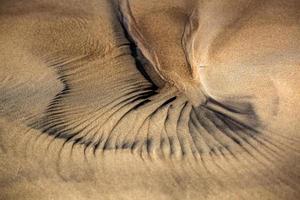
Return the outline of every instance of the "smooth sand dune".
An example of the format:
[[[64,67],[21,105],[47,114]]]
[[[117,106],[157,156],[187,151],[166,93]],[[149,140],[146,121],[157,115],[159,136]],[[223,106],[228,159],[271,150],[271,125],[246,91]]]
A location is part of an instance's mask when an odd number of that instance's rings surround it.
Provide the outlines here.
[[[0,200],[33,199],[101,199],[105,200],[138,199],[195,200],[270,199],[300,199],[300,135],[300,95],[299,91],[300,77],[300,2],[296,0],[222,0],[92,0],[88,1],[72,0],[0,0]]]

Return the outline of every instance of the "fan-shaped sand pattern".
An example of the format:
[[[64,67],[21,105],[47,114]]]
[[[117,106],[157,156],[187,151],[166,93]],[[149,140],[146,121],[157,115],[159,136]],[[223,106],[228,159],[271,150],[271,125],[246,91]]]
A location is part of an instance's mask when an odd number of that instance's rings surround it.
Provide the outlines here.
[[[300,152],[299,95],[297,91],[299,83],[299,16],[296,11],[300,4],[295,0],[282,1],[278,0],[262,2],[254,0],[224,1],[206,1],[174,0],[159,1],[121,0],[117,1],[95,0],[84,3],[78,0],[48,1],[13,1],[1,1],[0,12],[0,149],[1,199],[196,199],[299,199],[299,160]]]

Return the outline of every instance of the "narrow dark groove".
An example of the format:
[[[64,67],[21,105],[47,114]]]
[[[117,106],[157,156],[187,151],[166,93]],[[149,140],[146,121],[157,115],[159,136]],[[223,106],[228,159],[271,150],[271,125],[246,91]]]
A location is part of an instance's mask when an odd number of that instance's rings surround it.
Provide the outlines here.
[[[196,154],[197,152],[201,157],[201,155],[203,152],[204,151],[200,148],[201,144],[199,144],[199,137],[197,133],[193,130],[192,129],[192,125],[194,130],[195,129],[196,129],[194,122],[191,116],[190,119],[188,126],[189,128],[189,133],[190,133],[192,140],[196,150]]]
[[[236,130],[236,129],[232,127],[237,125],[230,124],[228,121],[224,120],[224,118],[219,118],[226,124],[228,125],[229,131],[225,130],[224,132],[228,134],[228,135],[232,135],[232,137],[236,137],[240,139],[243,142],[245,142],[245,144],[249,145],[252,149],[260,154],[261,154],[260,151],[258,151],[256,147],[251,144],[245,136],[241,136],[241,134],[239,132],[243,130]],[[261,164],[265,167],[267,166],[261,161],[257,158],[245,147],[243,143],[240,145],[247,154],[252,158]],[[265,157],[264,155],[261,156]],[[269,160],[268,158],[265,159]],[[233,133],[230,133],[231,132]]]
[[[178,118],[176,122],[176,134],[179,144],[181,152],[181,155],[184,156],[186,155],[186,152],[184,144],[182,142],[183,138],[182,140],[178,133],[178,129],[179,123],[182,119],[181,118],[182,114],[184,110],[188,104],[186,101],[183,105],[183,106],[180,111]]]
[[[211,103],[221,107],[228,111],[229,111],[233,113],[242,114],[254,114],[254,112],[251,104],[248,103],[246,107],[247,108],[240,109],[230,105],[222,103],[210,97],[207,97],[207,99],[205,107],[209,107],[208,103]]]
[[[107,123],[112,116],[127,105],[128,105],[144,98],[138,97],[128,102],[124,105],[123,105],[111,114],[100,126],[98,125],[99,128],[95,131],[95,133],[92,138],[94,138],[97,133],[99,129]],[[116,125],[115,125],[111,131],[113,131],[116,126],[124,117],[125,116],[131,111],[132,111],[133,108],[132,108],[127,111],[122,116],[118,121]],[[109,138],[109,135],[104,145],[103,150],[105,150],[109,144],[108,142]],[[98,126],[96,125],[87,133],[89,133],[96,127]],[[143,101],[141,102],[147,101],[147,99]],[[102,134],[101,139],[102,137],[105,134]],[[99,145],[100,145],[102,141],[98,144]]]
[[[212,125],[216,129],[220,131],[220,132],[214,130],[214,131],[210,133],[210,134],[216,142],[222,146],[218,148],[219,152],[221,148],[222,149],[226,147],[228,147],[228,143],[227,145],[226,142],[222,140],[223,139],[219,137],[222,136],[224,136],[224,130],[223,132],[224,127],[222,128],[218,127],[218,126],[215,121],[216,116],[212,113],[206,112],[205,115],[207,122],[208,123]],[[225,135],[226,137],[226,134]]]
[[[194,137],[198,139],[198,138],[200,139],[196,141],[201,141],[201,139],[204,144],[205,144],[207,148],[211,149],[211,147],[207,142],[203,135],[203,133],[199,130],[199,126],[201,126],[201,124],[199,124],[197,117],[197,115],[195,111],[193,111],[194,113],[194,117],[191,117],[191,125],[195,128],[193,129],[197,132],[193,134],[196,136]],[[198,147],[198,151],[200,152],[200,155],[206,153],[208,153],[203,150],[205,149],[200,149],[204,147],[201,147],[201,143],[200,145],[199,143],[200,150]],[[201,127],[204,129],[205,129],[205,127]]]
[[[149,102],[151,100],[146,99],[136,105],[132,108],[125,112],[118,120],[114,125],[110,131],[106,140],[103,147],[103,150],[106,150],[109,145],[110,147],[110,137],[112,133],[118,125],[127,115],[128,114],[134,110],[137,109],[135,108],[145,104]],[[107,119],[106,121],[103,125],[108,121]]]
[[[167,125],[166,125],[169,120],[170,117],[169,114],[170,116],[169,112],[172,105],[171,105],[168,110],[167,113],[166,117],[164,121],[164,130],[166,134],[166,138],[168,139],[168,142],[170,150],[170,156],[174,154],[174,148],[173,150],[174,143],[173,145],[173,140],[172,136],[169,135],[167,129]]]
[[[144,61],[148,61],[147,60],[143,55],[136,43],[134,39],[130,34],[124,22],[124,17],[122,12],[120,8],[118,8],[119,15],[118,20],[122,28],[124,35],[129,42],[129,46],[131,53],[131,54],[135,61],[136,67],[138,70],[144,77],[147,80],[152,84],[154,89],[156,90],[159,88],[152,80],[145,70]]]
[[[140,105],[142,103],[144,106],[144,103],[143,102],[149,102],[149,100],[148,100],[146,96],[146,98],[140,97],[139,97],[135,99],[130,101],[130,102],[126,104],[121,107],[107,118],[105,122],[103,123],[102,124],[100,127],[105,125],[114,114],[126,106],[139,100],[144,100],[141,102],[139,103],[132,108],[131,108],[123,114],[121,118],[119,118],[117,122],[113,127],[105,141],[104,146],[103,148],[107,146],[108,144],[109,146],[108,141],[109,141],[111,132],[112,132],[124,117],[133,110],[134,110],[136,106]],[[104,148],[103,150],[105,150]]]
[[[194,109],[196,118],[198,123],[206,130],[207,130],[208,133],[212,133],[214,131],[210,125],[209,127],[209,125],[206,121],[205,123],[205,118],[204,113],[206,112],[202,109],[200,110]]]
[[[124,100],[113,106],[113,108],[117,107],[121,105],[121,107],[119,108],[110,115],[105,121],[106,122],[103,122],[101,126],[105,124],[110,118],[112,116],[121,109],[125,107],[125,106],[140,100],[144,100],[143,96],[144,97],[147,97],[147,95],[145,96],[142,95],[147,94],[147,92],[143,92],[145,93],[141,93],[137,95],[135,95],[129,98],[127,98]],[[106,110],[104,113],[100,113],[103,115],[109,111],[110,110]],[[93,127],[88,133],[92,131],[95,127]],[[99,129],[96,131],[97,132]],[[95,135],[94,133],[94,135],[93,138]]]
[[[119,145],[122,146],[120,148],[123,149],[129,149],[131,145],[130,144],[129,142],[124,141],[123,144]],[[117,146],[116,144],[116,149],[120,149],[119,148],[118,144]]]
[[[140,141],[138,140],[134,140],[136,141],[133,141],[131,145],[129,144],[131,146],[127,147],[131,150],[132,153],[137,147],[138,143],[140,143]]]
[[[131,109],[136,110],[141,107],[145,105],[150,102],[152,101],[148,99],[145,99],[145,100],[134,106],[135,107]],[[152,96],[151,94],[149,97]]]
[[[132,145],[131,149],[132,154],[134,150],[138,143],[135,143],[137,135],[138,135],[141,129],[147,120],[153,116],[158,110],[164,108],[162,107],[167,106],[171,104],[176,98],[173,97],[169,99],[164,102],[153,111],[144,119],[142,123],[139,127],[135,135],[134,140]],[[148,138],[148,134],[147,132],[147,136]],[[147,137],[146,140],[148,139]]]
[[[98,116],[97,113],[99,110],[103,109],[108,106],[111,105],[119,99],[116,99],[111,102],[110,102],[99,108],[95,111],[94,110],[95,115],[90,117],[85,120],[80,124],[79,124],[72,128],[76,128],[81,125],[81,124],[93,119],[94,117],[96,118]],[[135,99],[135,98],[143,95],[147,93],[148,92],[149,92],[147,88],[144,89],[146,90],[141,93],[136,94],[133,96],[129,97],[114,105],[113,107],[109,108],[109,110],[122,104],[131,99]],[[130,95],[138,92],[136,91],[132,91],[127,93],[126,92],[125,96]],[[71,123],[73,124],[68,124],[70,125],[74,125],[76,122]],[[103,112],[100,114],[105,114],[107,111]],[[51,115],[47,117],[50,118],[53,112],[51,112]],[[56,115],[56,113],[53,114]]]
[[[44,127],[45,127],[45,124],[41,126],[42,130],[42,132],[47,133],[50,135],[54,135],[58,138],[62,138],[60,136],[62,132],[65,132],[70,131],[70,132],[84,123],[85,123],[95,117],[96,118],[98,118],[100,114],[98,116],[97,114],[94,116],[92,116],[80,123],[74,127],[70,128],[64,130],[64,128],[58,126],[62,126],[66,124],[66,122],[62,122],[64,121],[59,122],[62,119],[58,118],[57,120],[58,122],[55,123],[49,127],[48,128],[42,128]],[[147,91],[142,93],[141,93],[134,96],[130,98],[128,98],[120,102],[112,107],[114,108],[122,104],[123,103],[125,103],[126,104],[120,107],[117,111],[122,108],[126,105],[132,103],[141,99],[147,98],[148,96],[152,96],[153,92],[154,91],[150,91],[150,95],[149,93],[148,95],[149,91]],[[78,133],[82,131],[86,128],[87,128],[89,124],[86,125],[78,131]],[[52,122],[53,124],[53,120],[49,121],[46,125],[46,127],[48,123],[49,126]],[[103,113],[101,113],[102,115],[106,113],[108,110]],[[51,113],[48,117],[48,118],[51,117]],[[132,100],[128,102],[125,102],[129,100]],[[106,106],[110,105],[111,104],[107,104]],[[114,114],[116,111],[113,113]],[[73,124],[75,123],[74,121]]]
[[[70,93],[71,89],[70,85],[68,84],[66,80],[61,80],[64,85],[63,89],[54,97],[52,101],[48,106],[48,111],[50,111],[52,107],[56,106],[60,101],[60,100],[64,98],[64,96],[65,96]]]
[[[248,140],[247,138],[247,143],[260,154],[266,159],[271,162],[273,161],[273,158],[269,158],[271,157],[265,154],[265,153],[260,150],[263,148],[270,153],[274,155],[280,160],[283,161],[279,158],[278,158],[278,154],[273,149],[268,146],[258,138],[250,133],[248,133],[248,130],[243,130],[245,131],[240,131],[237,133],[241,136],[240,137],[244,138],[248,137],[250,139]],[[263,145],[259,148],[255,147],[254,144],[252,144],[249,140],[251,139],[261,145]]]
[[[223,119],[228,122],[226,124],[232,128],[236,128],[240,130],[246,129],[250,130],[254,133],[260,133],[259,131],[252,127],[244,123],[232,118],[228,116],[223,113],[220,112],[213,109],[211,109],[207,107],[204,107],[211,111],[215,113],[219,118],[223,118]]]
[[[153,139],[149,138],[148,137],[145,141],[146,149],[148,155],[152,154],[151,153],[151,149],[153,144]]]
[[[227,128],[228,130],[228,128],[225,123],[222,123],[221,119],[219,119],[217,115],[214,118],[212,115],[208,115],[207,117],[209,121],[210,120],[216,127],[216,128],[228,138],[235,143],[240,146],[242,146],[242,142],[235,137],[234,137],[228,133]],[[223,146],[227,149],[230,147],[227,146]]]

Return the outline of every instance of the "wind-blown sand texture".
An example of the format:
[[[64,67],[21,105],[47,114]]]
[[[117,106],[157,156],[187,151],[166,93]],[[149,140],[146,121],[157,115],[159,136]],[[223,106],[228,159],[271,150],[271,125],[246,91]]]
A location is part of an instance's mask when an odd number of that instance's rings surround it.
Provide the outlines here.
[[[300,92],[300,0],[90,0],[0,0],[0,200],[13,200],[87,199],[96,200],[151,199],[166,200],[235,200],[250,199],[295,200],[300,199]]]

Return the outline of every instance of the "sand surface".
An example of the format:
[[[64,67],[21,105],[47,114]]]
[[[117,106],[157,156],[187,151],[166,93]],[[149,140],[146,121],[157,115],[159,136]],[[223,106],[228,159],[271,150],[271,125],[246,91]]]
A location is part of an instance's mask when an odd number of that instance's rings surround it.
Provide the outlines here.
[[[262,2],[258,0],[217,1],[195,0],[137,0],[123,1],[93,0],[86,2],[78,0],[21,0],[0,0],[0,200],[99,199],[103,200],[144,199],[180,200],[184,199],[203,200],[264,199],[296,200],[300,198],[300,90],[300,3],[296,0],[268,0]]]

